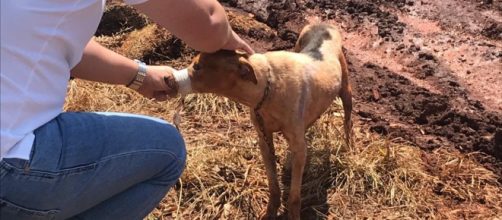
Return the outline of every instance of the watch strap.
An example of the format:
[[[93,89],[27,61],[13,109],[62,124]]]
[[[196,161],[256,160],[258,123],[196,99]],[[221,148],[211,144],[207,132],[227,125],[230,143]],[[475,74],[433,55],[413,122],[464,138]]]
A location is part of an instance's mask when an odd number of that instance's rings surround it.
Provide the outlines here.
[[[147,67],[145,63],[141,61],[137,60],[133,60],[137,63],[138,63],[138,71],[135,77],[127,86],[127,87],[132,89],[134,90],[138,90],[142,85],[147,74]]]

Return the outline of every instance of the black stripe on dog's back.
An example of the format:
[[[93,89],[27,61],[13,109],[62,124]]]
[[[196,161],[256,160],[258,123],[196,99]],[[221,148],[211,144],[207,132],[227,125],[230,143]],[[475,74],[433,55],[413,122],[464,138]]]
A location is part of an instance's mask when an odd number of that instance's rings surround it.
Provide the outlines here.
[[[329,32],[330,26],[322,24],[318,24],[320,25],[315,25],[310,28],[307,32],[303,34],[299,40],[299,44],[300,52],[308,55],[317,60],[323,61],[323,55],[320,50],[320,48],[325,40],[330,40],[332,38]]]

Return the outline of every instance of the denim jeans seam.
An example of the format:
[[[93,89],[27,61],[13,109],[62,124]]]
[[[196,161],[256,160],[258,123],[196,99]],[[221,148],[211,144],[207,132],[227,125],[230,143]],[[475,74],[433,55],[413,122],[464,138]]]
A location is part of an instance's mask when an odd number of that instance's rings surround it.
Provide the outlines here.
[[[123,157],[129,156],[133,154],[140,153],[157,153],[169,155],[172,159],[177,160],[178,160],[178,158],[175,154],[170,151],[162,150],[154,150],[150,149],[148,150],[141,150],[131,151],[104,157],[100,160],[94,163],[89,164],[86,166],[93,166],[93,168],[99,167],[102,164],[111,160]],[[58,176],[62,176],[61,177],[73,174],[76,172],[72,172],[72,171],[77,168],[71,168],[71,170],[61,170],[67,172],[62,172],[58,173]]]
[[[122,157],[127,156],[138,153],[159,153],[171,155],[172,159],[178,160],[178,156],[176,156],[173,152],[166,150],[150,149],[146,149],[148,150],[139,150],[124,152],[119,154],[111,155],[104,157],[100,160],[95,163],[100,163],[105,162],[109,160],[119,158],[117,157]]]
[[[8,165],[6,161],[2,160],[0,162],[0,178],[1,178],[8,174],[12,169],[12,168],[9,164]],[[2,190],[1,186],[0,188],[0,192]]]
[[[25,215],[45,217],[53,217],[53,216],[61,211],[60,209],[39,210],[34,208],[30,208],[22,206],[23,205],[16,204],[5,198],[0,198],[0,206],[5,207],[12,209],[16,209],[16,210],[24,213]]]
[[[178,158],[176,162],[177,162],[176,166],[177,164],[176,171],[177,171],[176,175],[180,178],[183,173],[186,165],[183,161],[185,161]],[[151,180],[151,183],[158,184],[167,185],[171,185],[177,182],[179,178],[176,179],[172,181],[167,182],[167,183],[162,181],[158,181],[154,179],[155,180]]]
[[[140,150],[128,152],[111,156],[103,158],[103,159],[96,163],[102,163],[108,161],[112,159],[116,159],[116,158],[130,155],[135,153],[156,152],[163,154],[169,155],[170,157],[176,161],[177,168],[175,169],[180,172],[176,174],[178,175],[179,177],[182,173],[184,169],[183,165],[180,166],[180,164],[183,164],[181,159],[172,152],[167,150],[155,150],[149,149],[151,150]],[[168,182],[160,181],[155,180],[156,175],[152,178],[151,183],[158,184],[167,185],[171,185],[177,181],[178,179],[171,181]]]
[[[175,184],[179,181],[179,178],[176,179],[168,182],[163,181],[159,181],[154,179],[149,181],[148,183],[157,185],[170,186],[174,185]]]
[[[6,169],[10,176],[11,175],[16,177],[20,176],[25,177],[29,179],[30,177],[34,178],[51,179],[55,179],[58,175],[55,173],[48,172],[46,171],[32,170],[28,170],[14,166],[4,161],[1,162],[0,167],[2,169]]]
[[[180,160],[175,154],[170,151],[162,150],[140,150],[138,151],[133,151],[119,154],[102,158],[102,159],[96,162],[80,166],[67,169],[63,169],[59,171],[55,172],[33,169],[29,171],[13,166],[3,161],[0,165],[1,168],[5,168],[9,170],[13,170],[17,172],[12,172],[12,175],[33,176],[44,175],[48,175],[54,177],[61,177],[78,173],[85,171],[91,170],[99,166],[103,163],[116,158],[127,156],[138,153],[160,153],[168,155],[173,159],[177,161],[179,167]],[[33,175],[37,173],[39,175]]]

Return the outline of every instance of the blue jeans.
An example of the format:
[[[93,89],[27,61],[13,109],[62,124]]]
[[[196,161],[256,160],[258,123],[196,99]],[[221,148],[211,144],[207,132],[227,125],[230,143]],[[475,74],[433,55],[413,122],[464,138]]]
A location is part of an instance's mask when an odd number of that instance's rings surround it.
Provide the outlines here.
[[[141,219],[154,209],[172,186],[176,183],[183,171],[186,158],[186,151],[183,139],[174,127],[161,120],[138,115],[101,113],[63,113],[56,118],[35,130],[35,141],[29,160],[13,159],[3,159],[0,163],[0,219],[69,219]]]

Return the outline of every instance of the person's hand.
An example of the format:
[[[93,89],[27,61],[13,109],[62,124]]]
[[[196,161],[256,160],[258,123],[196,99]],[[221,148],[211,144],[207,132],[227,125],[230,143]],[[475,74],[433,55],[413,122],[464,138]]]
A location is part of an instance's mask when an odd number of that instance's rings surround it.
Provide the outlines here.
[[[171,97],[174,97],[177,93],[176,83],[165,83],[168,81],[174,81],[174,77],[173,75],[174,69],[168,66],[147,66],[147,74],[141,87],[136,91],[139,93],[148,98],[152,98],[159,101],[165,101]]]
[[[231,36],[230,37],[227,42],[222,48],[222,49],[229,50],[241,50],[249,54],[250,55],[254,54],[254,50],[243,40],[232,30]]]

